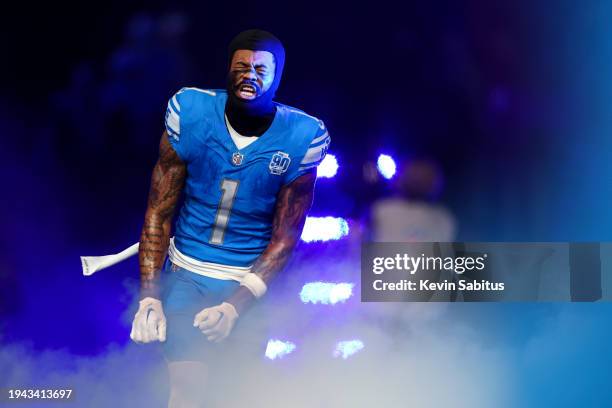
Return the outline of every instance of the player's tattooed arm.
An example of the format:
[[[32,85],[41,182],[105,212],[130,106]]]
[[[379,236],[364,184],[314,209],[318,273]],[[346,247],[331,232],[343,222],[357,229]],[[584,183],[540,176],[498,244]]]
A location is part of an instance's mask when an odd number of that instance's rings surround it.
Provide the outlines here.
[[[282,188],[277,197],[276,206],[273,220],[271,240],[265,251],[257,260],[252,268],[252,272],[257,274],[267,285],[279,271],[284,267],[300,238],[307,214],[312,205],[316,176],[316,168],[308,173],[296,179],[288,185]]]
[[[168,248],[171,229],[172,217],[184,185],[186,174],[186,167],[168,141],[168,134],[164,131],[159,146],[159,158],[153,170],[147,208],[141,234],[139,250],[139,259],[141,283],[141,298],[149,297],[160,298],[159,277]]]
[[[256,274],[267,284],[284,268],[301,236],[307,214],[312,205],[316,176],[316,168],[308,173],[299,177],[289,184],[281,189],[277,197],[272,229],[272,237],[266,249],[253,265],[251,272]],[[241,286],[227,301],[235,306],[239,315],[255,298],[246,287]]]

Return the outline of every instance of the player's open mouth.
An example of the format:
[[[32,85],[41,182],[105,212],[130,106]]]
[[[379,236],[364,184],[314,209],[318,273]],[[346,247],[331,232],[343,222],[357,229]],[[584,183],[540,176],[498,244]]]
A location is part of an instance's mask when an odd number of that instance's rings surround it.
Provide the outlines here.
[[[239,86],[238,92],[239,96],[244,99],[253,99],[255,98],[257,93],[256,90],[255,86],[248,84],[243,84]]]

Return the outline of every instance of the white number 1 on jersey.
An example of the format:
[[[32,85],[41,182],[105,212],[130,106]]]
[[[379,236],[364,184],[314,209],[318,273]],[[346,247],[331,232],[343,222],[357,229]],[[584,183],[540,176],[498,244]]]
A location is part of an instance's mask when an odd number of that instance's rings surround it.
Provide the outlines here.
[[[231,211],[239,184],[239,180],[223,179],[221,186],[222,194],[216,215],[212,233],[209,243],[217,245],[223,245],[225,230],[229,221]]]

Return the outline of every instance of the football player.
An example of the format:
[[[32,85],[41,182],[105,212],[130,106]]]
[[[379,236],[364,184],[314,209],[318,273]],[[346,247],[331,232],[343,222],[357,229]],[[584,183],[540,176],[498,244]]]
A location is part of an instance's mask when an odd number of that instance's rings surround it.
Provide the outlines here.
[[[161,138],[158,160],[154,168],[139,250],[141,289],[139,308],[133,321],[131,338],[138,343],[161,341],[169,369],[171,385],[170,406],[197,406],[193,390],[202,391],[207,372],[206,355],[230,335],[236,322],[256,299],[264,295],[271,280],[282,270],[299,239],[312,202],[318,164],[323,160],[330,143],[330,137],[322,121],[297,109],[273,101],[282,76],[285,54],[282,44],[274,35],[261,30],[248,30],[235,37],[229,45],[229,68],[226,90],[183,88],[169,99],[166,115],[166,129]],[[174,238],[170,240],[173,215],[182,192],[185,198],[176,220]]]

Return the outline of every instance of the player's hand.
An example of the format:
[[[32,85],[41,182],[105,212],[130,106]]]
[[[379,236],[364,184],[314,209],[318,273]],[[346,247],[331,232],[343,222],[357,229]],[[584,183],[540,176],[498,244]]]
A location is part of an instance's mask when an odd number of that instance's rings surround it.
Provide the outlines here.
[[[155,341],[165,342],[166,338],[166,318],[164,314],[161,302],[157,299],[149,297],[142,299],[139,303],[139,308],[133,320],[130,338],[137,343],[147,343]]]
[[[219,305],[204,309],[195,316],[193,325],[201,330],[204,335],[206,335],[208,340],[217,343],[225,339],[230,333],[235,324],[236,321],[239,316],[235,308],[232,304],[225,302]]]

